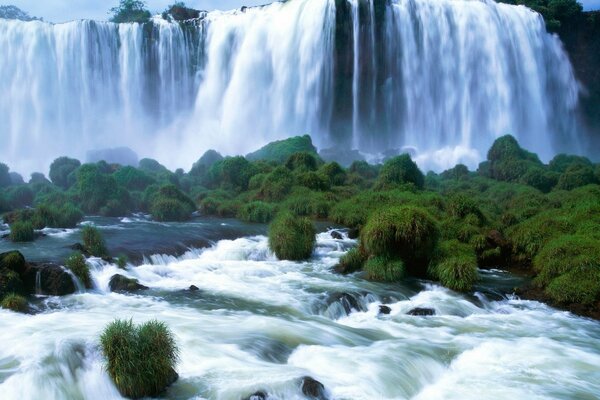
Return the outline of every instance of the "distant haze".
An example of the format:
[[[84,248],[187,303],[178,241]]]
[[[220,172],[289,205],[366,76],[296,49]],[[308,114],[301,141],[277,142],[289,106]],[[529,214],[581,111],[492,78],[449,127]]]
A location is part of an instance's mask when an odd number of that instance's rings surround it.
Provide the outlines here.
[[[0,5],[15,5],[33,16],[42,18],[47,21],[54,22],[61,22],[79,19],[86,19],[105,20],[109,18],[108,10],[114,6],[118,5],[119,1],[115,0],[100,1],[96,0],[11,0],[7,1],[1,1]],[[228,10],[238,8],[245,5],[252,6],[264,4],[273,2],[268,0],[189,0],[185,2],[188,7],[204,10]],[[176,0],[146,0],[149,9],[154,13],[162,12],[168,5],[173,4]]]

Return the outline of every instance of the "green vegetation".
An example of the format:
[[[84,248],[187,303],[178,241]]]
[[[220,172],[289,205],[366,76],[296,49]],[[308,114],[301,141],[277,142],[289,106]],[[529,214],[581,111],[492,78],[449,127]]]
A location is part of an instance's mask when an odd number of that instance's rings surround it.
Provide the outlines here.
[[[380,171],[376,186],[381,189],[392,188],[397,185],[406,184],[412,184],[421,189],[424,185],[424,176],[416,164],[412,160],[408,154],[403,154],[403,155],[395,157],[385,162]]]
[[[92,289],[92,280],[89,268],[86,262],[86,260],[82,253],[76,252],[69,256],[65,262],[65,266],[74,274],[87,289]]]
[[[448,240],[440,243],[437,253],[429,268],[429,272],[432,277],[439,280],[443,285],[451,289],[459,291],[467,291],[471,290],[478,277],[476,256],[472,246],[461,243],[457,240]]]
[[[292,154],[302,152],[311,154],[317,157],[317,153],[316,149],[312,143],[312,139],[308,135],[304,135],[270,143],[255,152],[249,154],[245,157],[251,161],[261,160],[272,161],[279,163],[285,162]]]
[[[16,312],[25,313],[28,309],[28,303],[25,297],[17,294],[11,293],[4,297],[0,304],[2,308]]]
[[[175,369],[178,358],[178,349],[173,334],[164,323],[153,320],[140,325],[134,325],[131,321],[115,320],[106,327],[100,338],[101,347],[107,363],[107,370],[122,395],[131,398],[154,397],[158,396],[171,384],[178,378]]]
[[[129,23],[133,22],[138,23],[143,23],[148,21],[153,15],[147,10],[145,1],[135,0],[120,0],[119,6],[111,8],[109,12],[113,14],[109,21],[116,23]]]
[[[108,251],[104,239],[101,234],[98,228],[89,225],[83,226],[82,233],[83,245],[85,249],[90,255],[98,257],[108,257]]]
[[[315,234],[315,229],[311,221],[306,218],[299,218],[288,212],[278,215],[269,228],[269,246],[279,259],[292,260],[303,260],[308,259],[311,255],[316,241]]]
[[[390,258],[386,256],[374,256],[367,260],[364,266],[367,278],[375,281],[394,282],[400,281],[405,276],[405,270],[404,263],[399,259]]]
[[[10,225],[10,239],[14,242],[32,242],[35,238],[35,233],[32,224],[29,222],[22,222],[18,221]]]

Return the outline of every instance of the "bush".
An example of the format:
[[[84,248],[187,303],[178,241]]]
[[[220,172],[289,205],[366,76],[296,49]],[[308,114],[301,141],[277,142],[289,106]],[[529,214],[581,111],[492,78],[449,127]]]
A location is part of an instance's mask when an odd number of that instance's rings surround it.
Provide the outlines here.
[[[215,150],[207,150],[196,163],[194,163],[189,173],[191,175],[196,176],[200,176],[204,175],[209,168],[216,163],[223,160],[223,156]]]
[[[551,281],[545,292],[554,300],[561,303],[580,303],[584,305],[591,305],[600,300],[600,267],[597,263],[595,266],[583,266],[577,267]]]
[[[28,303],[26,299],[22,296],[17,294],[11,293],[4,297],[4,298],[0,304],[2,308],[10,310],[16,312],[24,313],[28,311]]]
[[[544,193],[547,193],[551,191],[553,187],[558,183],[559,176],[556,172],[550,171],[546,171],[542,168],[538,167],[530,167],[520,178],[519,182],[533,187],[539,190]]]
[[[9,204],[12,209],[20,208],[32,205],[34,197],[33,191],[27,186],[22,185],[12,187],[6,191],[5,199]]]
[[[66,157],[61,157],[54,160],[51,165],[50,168],[49,176],[52,182],[57,186],[65,190],[71,187],[75,183],[74,176],[71,174],[80,167],[81,164],[79,160],[73,159]]]
[[[386,282],[395,282],[401,280],[405,274],[405,270],[404,263],[399,259],[388,258],[387,256],[376,256],[368,259],[364,266],[364,270],[366,273],[367,279]]]
[[[429,268],[429,273],[434,279],[438,279],[442,285],[456,291],[468,291],[472,289],[473,285],[478,280],[477,261],[473,248],[469,245],[461,243],[455,240],[441,242],[438,250]]]
[[[22,275],[26,272],[27,268],[27,264],[25,259],[21,253],[17,251],[11,251],[4,253],[0,254],[0,269],[5,269],[16,272],[18,275]]]
[[[213,164],[210,168],[208,173],[209,181],[212,187],[220,187],[227,190],[234,189],[232,190],[243,191],[247,190],[250,179],[258,172],[252,164],[248,160],[240,156],[235,157],[227,157]]]
[[[108,257],[108,251],[103,237],[99,230],[95,227],[89,225],[85,225],[82,230],[83,245],[86,251],[91,255],[98,257]]]
[[[373,256],[384,256],[388,258],[400,258],[405,264],[410,274],[424,275],[424,270],[436,246],[439,235],[437,224],[427,212],[421,208],[410,206],[397,206],[377,211],[370,216],[367,223],[361,233],[361,242],[369,254]]]
[[[347,172],[357,174],[366,179],[370,180],[376,178],[378,174],[378,169],[374,166],[365,161],[354,161],[349,168]]]
[[[240,209],[238,213],[237,218],[247,222],[263,223],[267,223],[271,221],[274,216],[276,208],[275,206],[261,201],[255,201],[248,203],[244,204]]]
[[[592,167],[591,161],[585,157],[577,156],[574,155],[558,154],[551,160],[548,166],[551,171],[561,174],[565,172],[570,166],[575,165],[587,166]]]
[[[150,212],[153,219],[157,221],[184,221],[190,219],[191,213],[193,212],[188,205],[180,201],[169,198],[159,198],[151,205]]]
[[[156,183],[156,180],[150,176],[150,175],[143,171],[130,166],[125,166],[116,171],[113,176],[117,184],[131,191],[133,190],[142,191],[152,184]]]
[[[81,253],[77,252],[69,256],[65,262],[65,266],[74,274],[87,289],[92,289],[92,280],[89,268],[84,257]]]
[[[558,182],[555,188],[557,190],[572,190],[579,187],[585,186],[589,184],[596,183],[596,178],[592,167],[578,164],[573,164],[567,168],[567,170],[559,177]]]
[[[422,189],[424,186],[424,175],[408,154],[403,154],[403,155],[395,157],[385,162],[380,171],[376,187],[379,189],[390,188],[396,185],[410,183],[414,184],[418,188]]]
[[[107,362],[107,370],[122,395],[131,398],[156,397],[178,378],[175,369],[178,358],[178,349],[173,334],[164,323],[156,321],[150,321],[138,326],[133,325],[131,321],[115,320],[106,327],[100,338],[101,347]]]
[[[110,11],[113,15],[110,19],[111,22],[118,23],[143,23],[148,22],[152,15],[146,8],[145,2],[140,0],[120,0],[119,6],[111,8]]]
[[[484,221],[484,218],[482,213],[478,206],[477,201],[472,197],[465,194],[460,193],[450,196],[447,202],[447,212],[452,216],[456,218],[462,219],[470,215],[475,215],[477,224]]]
[[[33,227],[33,225],[29,222],[15,222],[10,225],[10,239],[14,242],[29,242],[34,241],[35,237],[35,233]]]
[[[284,163],[289,157],[295,153],[304,152],[317,156],[316,148],[313,145],[310,136],[305,135],[303,136],[298,136],[279,141],[272,142],[258,150],[245,156],[247,159],[253,161],[259,160],[272,161],[279,163]]]
[[[335,267],[335,271],[342,273],[352,273],[358,271],[362,269],[367,257],[363,249],[359,247],[356,247],[351,249],[341,257],[338,263]]]
[[[0,188],[4,188],[10,186],[12,182],[12,180],[9,173],[9,168],[6,164],[2,163],[0,163]]]
[[[311,221],[307,218],[299,218],[290,213],[280,213],[269,227],[269,247],[279,259],[292,260],[298,261],[308,259],[312,253],[316,242],[315,233],[315,229]]]
[[[334,186],[343,185],[346,178],[346,174],[344,170],[338,163],[334,162],[329,163],[325,164],[319,169],[319,174],[327,178],[329,185]]]
[[[297,170],[305,172],[308,171],[313,171],[317,170],[318,164],[317,158],[314,153],[304,152],[299,152],[293,154],[289,156],[285,163],[286,167],[291,170]]]
[[[529,169],[535,166],[543,166],[536,155],[522,149],[514,137],[510,135],[506,135],[496,139],[488,153],[487,158],[489,162],[489,176],[494,179],[512,182],[519,180],[519,178],[526,174]]]
[[[276,168],[266,176],[260,188],[259,193],[260,198],[266,201],[280,201],[290,192],[293,185],[293,177],[290,171],[286,168],[281,166]]]
[[[456,166],[452,168],[442,172],[440,175],[443,179],[449,179],[460,180],[467,179],[469,176],[469,171],[467,167],[463,164],[457,164]]]
[[[81,208],[88,213],[98,213],[110,200],[114,200],[120,204],[119,208],[122,213],[127,210],[130,201],[128,192],[118,186],[114,177],[102,171],[98,164],[84,164],[76,171],[77,187],[77,193],[80,200]]]
[[[298,185],[308,188],[312,190],[317,190],[321,191],[330,189],[330,182],[328,177],[323,174],[312,171],[295,173],[295,180]]]

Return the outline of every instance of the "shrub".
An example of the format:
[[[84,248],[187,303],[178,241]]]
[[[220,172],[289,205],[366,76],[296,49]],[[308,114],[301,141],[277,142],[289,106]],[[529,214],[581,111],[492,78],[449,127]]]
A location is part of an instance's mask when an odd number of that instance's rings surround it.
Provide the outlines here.
[[[0,163],[0,188],[4,188],[10,186],[12,182],[9,172],[9,168],[6,164],[2,163]]]
[[[315,229],[311,221],[307,218],[299,218],[290,213],[280,213],[269,227],[269,246],[279,259],[294,260],[304,260],[310,257],[314,248],[316,240],[315,235]]]
[[[207,150],[196,163],[194,163],[189,173],[194,176],[200,176],[204,175],[209,168],[216,163],[223,160],[223,156],[215,150]]]
[[[410,206],[398,206],[375,211],[369,218],[367,223],[361,233],[361,242],[369,254],[373,256],[384,256],[388,258],[399,258],[404,262],[410,273],[418,275],[424,275],[424,268],[427,264],[436,246],[439,235],[437,224],[427,212],[421,208]]]
[[[477,202],[471,197],[465,194],[460,193],[450,196],[447,202],[447,210],[450,215],[456,218],[462,219],[470,215],[474,215],[476,218],[476,223],[483,222],[484,218],[482,213],[478,206]]]
[[[357,247],[351,249],[341,257],[338,263],[335,267],[335,271],[342,273],[352,273],[361,270],[367,258],[363,248]]]
[[[120,203],[125,207],[129,204],[128,192],[124,190],[120,190],[113,176],[105,173],[101,169],[97,164],[84,164],[76,172],[78,194],[81,206],[84,211],[88,213],[96,213],[106,206],[109,200],[115,200]]]
[[[541,166],[538,156],[523,149],[522,149],[514,137],[510,135],[505,135],[495,140],[488,153],[487,158],[489,162],[489,176],[494,179],[511,182],[516,181],[528,171],[532,166]]]
[[[219,187],[226,189],[231,189],[239,191],[243,191],[247,190],[250,179],[258,172],[255,168],[246,158],[239,156],[235,157],[227,157],[213,164],[210,168],[208,174],[210,183],[212,187]]]
[[[120,0],[119,6],[111,8],[110,11],[113,15],[110,19],[111,22],[118,23],[146,23],[151,17],[151,13],[146,8],[145,2],[140,0]]]
[[[16,251],[11,251],[4,253],[0,254],[0,269],[4,268],[5,269],[16,272],[18,275],[22,275],[26,272],[27,266],[26,260],[20,252]]]
[[[558,182],[555,189],[560,190],[570,190],[590,184],[596,183],[596,178],[593,171],[592,167],[578,164],[574,164],[569,166],[565,172],[559,177]]]
[[[273,205],[260,201],[255,201],[253,202],[247,203],[242,206],[239,211],[237,217],[242,220],[247,222],[266,223],[270,222],[274,216],[276,207]]]
[[[33,225],[29,222],[22,222],[18,221],[10,225],[10,239],[14,242],[29,242],[34,241],[35,237],[35,233],[33,227]]]
[[[354,161],[350,166],[348,170],[349,173],[353,173],[357,174],[366,179],[375,179],[378,174],[378,170],[376,166],[371,165],[365,161]]]
[[[312,171],[306,171],[308,172],[295,173],[295,180],[298,185],[314,190],[328,190],[330,187],[330,182],[328,177],[323,174]]]
[[[8,189],[5,196],[5,200],[9,203],[10,207],[14,209],[16,208],[20,208],[32,205],[34,197],[33,191],[27,186],[23,185],[18,185],[20,186],[15,186]]]
[[[424,175],[408,154],[403,154],[403,155],[395,157],[385,162],[380,171],[376,187],[380,189],[392,187],[399,184],[412,183],[418,188],[424,188]]]
[[[253,161],[259,160],[274,161],[278,163],[284,163],[293,153],[305,152],[317,156],[316,148],[313,145],[310,136],[306,135],[302,136],[298,136],[279,141],[272,142],[258,150],[245,156],[247,159]]]
[[[87,289],[92,289],[92,280],[89,268],[84,257],[81,253],[77,252],[70,255],[65,262],[65,266],[74,274]]]
[[[473,285],[478,280],[477,261],[475,253],[471,245],[463,244],[455,240],[441,242],[438,251],[429,268],[429,273],[434,279],[438,279],[442,285],[456,291],[468,291],[472,289]]]
[[[261,199],[268,201],[280,201],[289,193],[293,185],[293,177],[290,171],[286,168],[281,166],[276,168],[266,176],[260,188],[259,195]]]
[[[4,268],[0,268],[0,300],[11,293],[15,293],[20,294],[24,293],[24,286],[22,281],[18,273],[12,270]]]
[[[443,172],[440,174],[443,179],[451,179],[458,180],[467,179],[469,176],[469,171],[467,167],[463,164],[457,164],[456,166]]]
[[[124,166],[112,174],[117,184],[131,191],[132,190],[142,191],[152,184],[156,183],[156,180],[150,176],[150,175],[143,171],[130,166]]]
[[[26,299],[22,296],[17,294],[11,293],[4,297],[1,303],[1,307],[12,311],[17,312],[24,313],[28,311],[28,303]]]
[[[74,178],[71,174],[81,166],[80,160],[73,159],[66,157],[61,157],[54,160],[50,167],[49,176],[52,182],[57,186],[65,190],[71,187],[75,182]]]
[[[132,321],[115,320],[105,328],[100,338],[101,347],[107,362],[107,370],[122,395],[131,398],[156,397],[178,378],[175,369],[178,358],[178,349],[173,334],[164,323],[156,321],[150,321],[138,326],[133,325]]]
[[[153,219],[160,221],[184,221],[189,219],[193,210],[191,210],[189,206],[182,202],[175,199],[167,198],[159,198],[151,205],[150,211]]]
[[[558,154],[551,160],[548,166],[550,170],[561,174],[565,172],[570,166],[575,165],[587,166],[591,167],[592,165],[591,161],[588,158],[574,155]]]
[[[595,266],[584,266],[576,267],[564,274],[552,280],[546,289],[546,293],[554,300],[558,302],[565,303],[573,302],[588,305],[596,303],[600,298],[600,267],[597,263]]]
[[[90,254],[97,257],[104,257],[108,256],[108,251],[103,237],[98,228],[89,225],[85,225],[82,230],[83,245],[86,251]]]
[[[546,171],[539,167],[530,167],[520,178],[520,183],[531,186],[539,190],[544,193],[547,193],[551,191],[553,187],[558,183],[559,176],[556,172],[550,171]]]
[[[323,176],[327,178],[329,182],[329,185],[334,186],[343,185],[346,178],[346,174],[344,170],[338,163],[334,162],[329,163],[325,164],[319,169],[319,173]]]
[[[364,266],[364,270],[366,273],[367,279],[386,282],[395,282],[401,280],[405,274],[405,270],[404,263],[399,259],[395,259],[384,256],[376,256],[368,259]]]
[[[116,261],[116,264],[118,268],[122,269],[126,269],[126,268],[128,261],[127,256],[123,255],[119,255]]]
[[[313,153],[305,152],[299,152],[293,154],[289,156],[285,163],[286,167],[291,170],[310,171],[314,171],[317,169],[318,165],[317,157]]]

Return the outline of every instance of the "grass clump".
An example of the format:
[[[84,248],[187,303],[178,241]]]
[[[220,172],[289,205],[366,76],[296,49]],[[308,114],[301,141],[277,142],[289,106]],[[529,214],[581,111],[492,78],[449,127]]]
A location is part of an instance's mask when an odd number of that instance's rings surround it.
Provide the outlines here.
[[[593,266],[581,266],[573,268],[568,272],[558,277],[551,281],[545,291],[552,299],[560,303],[579,303],[585,305],[591,305],[600,300],[600,264]]]
[[[400,258],[406,265],[410,273],[418,275],[424,275],[426,266],[436,246],[439,235],[437,224],[429,214],[424,209],[413,206],[401,206],[377,211],[371,215],[361,234],[361,242],[370,256],[384,256],[390,258]]]
[[[10,225],[10,237],[11,241],[16,242],[30,242],[35,240],[35,234],[33,226],[30,222],[25,222],[17,221]]]
[[[425,178],[423,174],[408,154],[403,154],[386,161],[381,168],[377,182],[376,187],[381,189],[393,187],[395,185],[411,183],[421,190],[424,186]]]
[[[68,257],[65,262],[65,266],[76,276],[87,289],[92,289],[92,280],[89,268],[89,266],[87,265],[85,257],[79,252],[75,252]]]
[[[456,240],[450,240],[441,242],[438,250],[429,268],[429,274],[435,279],[439,280],[442,285],[456,291],[470,291],[478,278],[477,265],[477,259],[473,248],[469,245],[461,243]]]
[[[367,256],[363,249],[359,247],[356,247],[351,249],[341,257],[338,263],[335,267],[336,272],[342,273],[346,274],[356,272],[361,270],[367,258]]]
[[[276,208],[274,205],[260,201],[255,201],[243,205],[240,209],[237,216],[240,219],[247,222],[263,223],[267,223],[271,221],[274,217]]]
[[[172,333],[164,323],[153,320],[140,325],[134,325],[131,320],[115,320],[106,327],[100,338],[101,347],[107,362],[107,370],[122,395],[131,398],[155,397],[161,393],[178,378],[175,369],[179,354],[175,339]]]
[[[315,245],[316,240],[315,236],[316,232],[312,223],[308,218],[295,216],[287,211],[278,215],[269,228],[269,246],[279,259],[292,260],[298,261],[308,259],[311,255]]]
[[[376,256],[368,259],[364,265],[364,269],[367,279],[385,282],[393,282],[400,281],[405,275],[405,266],[401,259],[386,257],[388,256]]]
[[[28,303],[25,297],[14,293],[10,293],[3,298],[0,304],[2,308],[16,312],[24,313],[28,311]]]
[[[98,228],[89,225],[85,225],[82,230],[83,245],[85,249],[90,255],[98,257],[108,257],[108,251],[103,237]]]

